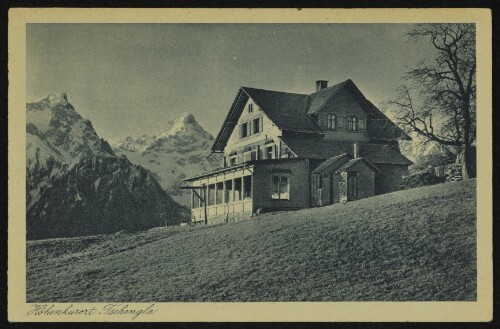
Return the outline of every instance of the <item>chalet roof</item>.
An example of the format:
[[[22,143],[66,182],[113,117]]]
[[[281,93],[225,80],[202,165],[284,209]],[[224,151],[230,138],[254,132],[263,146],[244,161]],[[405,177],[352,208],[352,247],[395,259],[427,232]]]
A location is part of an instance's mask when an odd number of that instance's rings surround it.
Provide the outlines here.
[[[375,140],[394,140],[400,138],[411,140],[409,136],[390,120],[387,116],[368,100],[364,96],[351,79],[339,83],[311,94],[301,94],[267,90],[248,87],[241,87],[213,144],[212,151],[223,151],[226,144],[239,118],[248,99],[252,98],[255,102],[276,126],[281,130],[305,133],[321,133],[322,129],[312,120],[311,115],[317,114],[329,101],[334,100],[341,90],[347,88],[367,114],[367,134]]]
[[[338,94],[338,93],[349,81],[353,82],[350,79],[318,91],[310,95],[310,102],[307,110],[307,114],[315,114],[321,110],[331,98]]]
[[[367,126],[369,136],[374,139],[379,140],[395,140],[401,138],[407,140],[411,140],[411,138],[393,122],[380,110],[366,98],[352,80],[350,79],[342,82],[314,93],[310,95],[311,100],[307,112],[308,115],[316,114],[331,100],[335,101],[335,97],[344,89],[348,89],[367,114],[368,120]]]
[[[353,143],[346,141],[337,141],[314,138],[304,139],[306,138],[292,138],[282,137],[282,140],[297,157],[313,159],[327,159],[344,154],[353,155]],[[380,164],[411,165],[414,164],[396,149],[389,145],[382,144],[358,143],[360,152],[360,156],[364,158],[373,164]]]
[[[346,153],[345,153],[338,156],[335,156],[328,159],[319,165],[312,173],[316,173],[314,174],[320,173],[329,168],[335,165],[335,166],[339,167],[350,160],[350,156]]]
[[[369,166],[372,170],[376,172],[380,172],[380,169],[379,169],[373,164],[371,162],[364,158],[356,158],[348,161],[337,169],[336,171],[339,172],[346,171],[355,164],[359,162],[363,162]]]
[[[348,153],[352,153],[352,142],[327,140],[320,138],[300,138],[282,137],[281,139],[295,155],[302,158],[317,159],[328,159],[332,157]]]
[[[402,154],[395,149],[391,145],[377,144],[364,143],[360,145],[360,156],[365,158],[374,164],[386,164],[407,165],[411,165],[414,163]]]
[[[242,90],[246,92],[273,122],[275,124],[282,130],[313,132],[322,132],[321,128],[306,115],[309,96],[307,95],[283,92],[266,90],[247,87],[242,87]]]

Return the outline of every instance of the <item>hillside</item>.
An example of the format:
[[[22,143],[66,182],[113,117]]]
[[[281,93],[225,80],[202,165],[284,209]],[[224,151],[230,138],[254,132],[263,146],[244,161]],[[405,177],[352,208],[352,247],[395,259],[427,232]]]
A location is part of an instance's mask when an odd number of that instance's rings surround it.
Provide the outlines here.
[[[190,191],[180,190],[181,180],[201,173],[208,172],[222,165],[222,158],[220,154],[211,154],[211,148],[214,138],[199,125],[193,115],[185,112],[174,120],[167,122],[167,129],[159,134],[151,135],[143,135],[135,138],[129,136],[113,145],[114,152],[119,156],[124,155],[133,163],[141,166],[152,172],[161,186],[176,201],[186,206],[190,206]]]
[[[476,181],[470,181],[448,183],[402,191],[348,203],[292,212],[266,214],[250,220],[216,226],[182,227],[165,227],[134,234],[126,233],[79,238],[32,241],[27,243],[27,302],[90,302],[107,301],[136,302],[169,301],[337,301],[476,300]]]
[[[26,128],[26,209],[27,235],[28,239],[36,239],[110,233],[122,230],[132,231],[160,226],[176,224],[190,218],[187,209],[178,204],[160,187],[153,174],[141,167],[133,164],[126,158],[116,155],[107,141],[99,137],[91,122],[81,116],[69,102],[65,93],[53,93],[37,102],[26,104],[27,123]]]

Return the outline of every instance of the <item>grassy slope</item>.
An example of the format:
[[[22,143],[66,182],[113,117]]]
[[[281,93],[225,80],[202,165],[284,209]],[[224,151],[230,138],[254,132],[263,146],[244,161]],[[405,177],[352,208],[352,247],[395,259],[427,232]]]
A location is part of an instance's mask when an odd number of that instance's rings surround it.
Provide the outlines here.
[[[28,242],[27,296],[29,302],[42,301],[130,301],[351,301],[386,300],[476,300],[476,223],[475,180],[465,182],[449,183],[398,192],[344,204],[292,212],[261,215],[258,219],[207,227],[176,227],[160,228],[140,233]]]

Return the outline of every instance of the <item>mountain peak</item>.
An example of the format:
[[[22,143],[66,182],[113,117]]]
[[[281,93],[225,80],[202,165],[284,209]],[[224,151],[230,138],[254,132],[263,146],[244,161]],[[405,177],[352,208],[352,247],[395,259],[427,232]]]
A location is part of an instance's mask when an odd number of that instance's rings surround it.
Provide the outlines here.
[[[57,153],[68,163],[78,162],[83,158],[93,155],[114,156],[114,153],[108,143],[100,138],[94,129],[90,120],[84,119],[67,100],[67,95],[63,92],[49,94],[38,102],[26,104],[26,116],[27,132],[38,137],[41,141],[57,151]]]
[[[55,92],[50,94],[46,97],[46,98],[51,106],[62,105],[66,105],[68,104],[67,95],[65,92]]]
[[[174,124],[182,124],[195,123],[196,121],[194,115],[188,112],[183,112],[175,119]]]
[[[161,134],[160,137],[169,137],[181,134],[186,134],[191,135],[194,131],[202,134],[206,134],[202,127],[196,122],[194,115],[188,112],[183,112],[174,120],[168,130]]]

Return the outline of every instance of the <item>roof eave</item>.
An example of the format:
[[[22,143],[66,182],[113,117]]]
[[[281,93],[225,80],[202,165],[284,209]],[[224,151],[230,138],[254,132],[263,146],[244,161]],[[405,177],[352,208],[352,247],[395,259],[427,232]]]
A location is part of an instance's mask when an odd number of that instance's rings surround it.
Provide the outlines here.
[[[241,96],[244,91],[243,87],[240,87],[236,96],[234,100],[218,134],[214,141],[214,142],[211,148],[212,153],[222,153],[224,150],[227,140],[225,142],[221,140],[223,134],[226,128],[228,123],[233,123],[230,119],[239,101]],[[229,138],[231,134],[231,133],[229,133],[227,138]],[[245,95],[249,96],[245,91]],[[234,122],[235,125],[238,121]],[[234,126],[231,130],[232,133]]]
[[[230,171],[253,167],[253,164],[246,163],[242,163],[234,166],[222,168],[198,175],[186,178],[181,180],[183,182],[188,182],[200,179],[206,177],[208,177]]]

